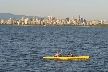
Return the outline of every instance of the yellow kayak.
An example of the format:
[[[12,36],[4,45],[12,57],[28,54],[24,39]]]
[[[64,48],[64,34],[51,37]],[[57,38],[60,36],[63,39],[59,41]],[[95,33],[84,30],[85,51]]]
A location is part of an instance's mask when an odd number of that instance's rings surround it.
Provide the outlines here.
[[[44,59],[48,59],[59,60],[87,60],[91,57],[87,56],[70,56],[72,57],[65,56],[61,56],[57,57],[53,56],[43,56]]]

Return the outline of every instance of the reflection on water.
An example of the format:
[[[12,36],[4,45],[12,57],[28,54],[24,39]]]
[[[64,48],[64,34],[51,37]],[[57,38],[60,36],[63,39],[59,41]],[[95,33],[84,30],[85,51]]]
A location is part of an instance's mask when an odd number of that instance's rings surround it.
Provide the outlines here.
[[[59,26],[60,27],[53,26],[55,27],[49,26],[45,26],[47,27],[41,26],[29,26],[25,27],[21,26],[0,26],[0,71],[3,72],[70,72],[74,71],[81,72],[81,71],[85,72],[89,71],[90,72],[108,71],[108,35],[108,29],[106,28],[85,27],[71,27],[65,26],[67,27]],[[68,55],[66,54],[70,51],[72,51],[74,55],[90,55],[90,59],[89,60],[67,61],[62,61],[46,60],[42,58],[42,56],[47,55],[54,55],[56,51],[59,51],[59,53],[62,49],[62,55]]]

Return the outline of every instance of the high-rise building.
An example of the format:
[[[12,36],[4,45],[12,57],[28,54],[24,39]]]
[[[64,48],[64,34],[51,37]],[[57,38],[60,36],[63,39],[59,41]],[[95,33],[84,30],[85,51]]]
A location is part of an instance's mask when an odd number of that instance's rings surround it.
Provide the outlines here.
[[[102,19],[100,23],[103,24],[103,20]]]
[[[23,16],[22,19],[22,25],[26,23],[24,23],[25,21],[24,17]]]
[[[95,24],[99,24],[99,21],[98,20],[94,21],[97,23]]]
[[[13,18],[9,18],[9,21],[8,19],[7,24],[13,24],[12,19]]]
[[[107,22],[105,19],[103,23],[106,24]]]
[[[80,14],[79,16],[79,22],[80,20]]]
[[[72,16],[72,22],[76,21],[75,20],[74,16],[73,18]]]
[[[23,23],[25,19],[23,18],[25,17],[22,17],[22,21]]]
[[[86,19],[84,19],[83,20],[86,24]]]
[[[48,16],[48,20],[52,20],[53,17],[52,16]]]
[[[36,20],[33,16],[33,21],[32,19],[33,24],[36,24]]]
[[[5,22],[2,18],[1,20],[1,24],[5,24]]]
[[[69,18],[66,18],[67,21],[69,21]]]
[[[25,20],[25,24],[28,24],[28,20],[30,19],[26,18]]]
[[[83,22],[83,18],[81,18],[81,22]]]

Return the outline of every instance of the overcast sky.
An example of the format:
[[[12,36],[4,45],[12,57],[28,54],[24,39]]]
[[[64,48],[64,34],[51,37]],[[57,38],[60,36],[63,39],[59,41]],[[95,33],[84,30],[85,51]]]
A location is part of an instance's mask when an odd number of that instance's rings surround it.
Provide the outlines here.
[[[88,20],[102,20],[100,19],[104,20],[104,19],[108,20],[108,0],[0,0],[0,12],[2,13],[6,12],[7,13],[12,13],[18,15],[28,15],[32,16],[30,15],[35,16],[39,15],[42,16],[47,16],[49,15],[54,16],[59,18],[63,18],[70,17],[70,19],[73,15],[75,18],[78,18],[79,14],[82,18],[84,18]]]

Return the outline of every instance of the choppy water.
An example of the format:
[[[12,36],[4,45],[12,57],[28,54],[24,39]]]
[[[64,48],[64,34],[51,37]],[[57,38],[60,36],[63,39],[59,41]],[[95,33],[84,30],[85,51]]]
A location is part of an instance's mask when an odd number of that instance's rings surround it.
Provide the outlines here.
[[[39,26],[0,26],[0,72],[75,72],[93,72],[108,71],[108,28],[104,28],[100,27],[96,28],[97,27],[79,27],[57,26],[45,26],[47,27]],[[51,60],[46,60],[42,58],[42,56],[47,55],[54,55],[56,51],[61,51],[62,49],[62,54],[65,55],[70,51],[72,51],[74,55],[90,55],[90,59],[86,61],[82,60],[83,61],[58,61],[58,62]]]

